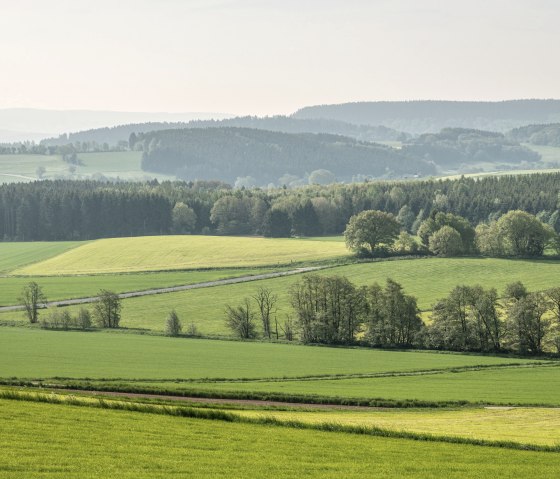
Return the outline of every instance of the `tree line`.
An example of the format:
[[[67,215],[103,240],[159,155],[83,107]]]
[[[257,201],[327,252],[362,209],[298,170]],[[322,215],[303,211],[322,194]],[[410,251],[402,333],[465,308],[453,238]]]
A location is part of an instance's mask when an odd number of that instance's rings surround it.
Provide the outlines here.
[[[494,353],[513,352],[524,355],[538,355],[547,352],[560,353],[560,287],[541,292],[529,292],[521,282],[509,283],[500,298],[495,288],[486,289],[481,286],[458,285],[448,295],[433,305],[430,323],[423,322],[415,297],[407,294],[399,283],[389,278],[384,286],[374,283],[368,286],[357,287],[345,276],[307,275],[290,288],[289,298],[295,320],[289,314],[280,326],[277,317],[276,301],[270,303],[262,298],[277,298],[270,289],[261,288],[253,298],[245,298],[240,305],[226,307],[226,324],[239,339],[265,338],[293,340],[296,336],[305,344],[354,345],[388,348],[421,348],[467,352],[489,352]]]
[[[252,234],[279,237],[342,234],[352,216],[366,210],[377,210],[393,214],[407,232],[416,234],[421,223],[441,213],[460,216],[473,226],[483,223],[492,223],[511,210],[521,210],[536,216],[560,232],[559,191],[560,173],[539,174],[445,180],[386,182],[371,182],[351,184],[317,185],[291,189],[234,189],[228,184],[216,181],[178,182],[147,182],[53,181],[0,185],[0,240],[66,240],[153,234],[216,234],[229,235]]]

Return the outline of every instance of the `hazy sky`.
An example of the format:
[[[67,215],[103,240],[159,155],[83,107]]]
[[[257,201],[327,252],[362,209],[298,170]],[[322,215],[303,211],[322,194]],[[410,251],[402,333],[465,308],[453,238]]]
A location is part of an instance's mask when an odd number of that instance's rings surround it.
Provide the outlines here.
[[[560,98],[560,62],[557,55],[560,44],[560,0],[147,0],[0,0],[0,108],[25,107],[68,109],[102,109],[132,111],[206,111],[245,114],[289,113],[304,105],[364,100]]]

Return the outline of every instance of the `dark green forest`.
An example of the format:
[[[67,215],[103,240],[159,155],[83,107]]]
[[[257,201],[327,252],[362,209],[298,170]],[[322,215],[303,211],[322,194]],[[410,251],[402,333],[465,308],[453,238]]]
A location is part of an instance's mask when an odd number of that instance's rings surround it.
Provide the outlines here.
[[[189,180],[200,179],[204,180],[217,179],[233,183],[240,177],[253,177],[257,185],[290,183],[283,176],[302,178],[317,170],[329,170],[338,181],[352,181],[359,175],[366,177],[397,177],[435,174],[436,168],[425,160],[403,155],[400,151],[380,144],[361,142],[347,137],[322,134],[291,134],[244,128],[215,128],[207,129],[166,130],[138,135],[133,147],[139,142],[143,144],[142,170],[175,175],[180,178]]]
[[[261,234],[272,236],[342,234],[351,216],[365,210],[379,210],[392,213],[410,230],[438,212],[454,213],[467,219],[472,225],[495,220],[510,210],[522,210],[536,215],[560,232],[559,210],[560,173],[539,174],[443,180],[357,183],[348,185],[311,186],[294,189],[235,189],[224,183],[215,181],[146,183],[78,181],[47,181],[4,185],[0,186],[0,239],[21,241],[89,239],[107,237],[179,233],[225,234]]]

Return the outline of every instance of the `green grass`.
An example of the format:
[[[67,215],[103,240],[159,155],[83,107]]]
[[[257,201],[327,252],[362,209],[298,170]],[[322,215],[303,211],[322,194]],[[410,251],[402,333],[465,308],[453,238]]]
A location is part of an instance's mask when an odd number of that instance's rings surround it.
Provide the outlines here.
[[[177,272],[114,274],[69,277],[65,276],[39,277],[0,277],[0,306],[17,304],[22,288],[31,281],[35,281],[40,284],[48,300],[51,301],[92,296],[96,295],[100,289],[108,289],[118,293],[181,285],[191,284],[269,272],[274,270],[261,268],[259,269],[223,269]]]
[[[70,165],[64,162],[60,155],[35,155],[31,154],[15,155],[0,155],[0,183],[31,181],[38,179],[36,173],[37,167],[42,166],[45,170],[44,179],[52,179],[63,176],[69,179],[81,179],[90,177],[95,174],[101,174],[108,177],[130,180],[143,180],[157,178],[161,180],[175,180],[174,176],[146,172],[141,169],[141,152],[135,151],[131,152],[113,152],[81,153],[77,155],[82,165],[77,165],[73,175],[69,170]]]
[[[243,417],[272,417],[282,421],[299,421],[310,424],[331,423],[356,426],[377,427],[394,431],[405,431],[423,434],[454,436],[493,441],[510,441],[522,444],[560,446],[560,438],[558,434],[560,427],[560,410],[552,408],[466,408],[453,410],[447,409],[421,409],[352,411],[344,410],[293,410],[289,411],[261,410],[241,410],[235,412]]]
[[[85,242],[69,242],[0,242],[0,274],[6,274],[17,268],[25,267],[27,265],[42,261],[65,252],[78,246],[85,244]]]
[[[533,476],[545,478],[558,476],[558,455],[554,453],[532,452],[464,445],[427,442],[285,428],[272,425],[256,425],[174,417],[146,413],[97,409],[76,406],[0,400],[0,478],[18,479],[92,477],[148,478],[187,477],[205,478],[286,477],[356,478],[361,477],[391,478],[398,477],[492,477],[496,479]]]
[[[295,239],[270,239],[250,237],[184,236],[180,235],[145,237],[105,239],[90,242],[81,247],[45,261],[17,270],[15,274],[34,275],[85,274],[173,270],[203,268],[215,268],[270,265],[282,265],[307,261],[316,261],[347,256],[348,252],[343,244],[335,242],[306,241]]]
[[[402,284],[406,292],[417,297],[420,309],[429,310],[434,302],[445,296],[458,284],[480,284],[486,288],[496,287],[500,294],[508,283],[520,280],[531,290],[541,290],[560,284],[560,260],[525,260],[478,258],[426,258],[375,262],[335,267],[322,270],[318,274],[336,274],[346,276],[357,285],[368,285],[376,281],[384,285],[387,277],[391,277]],[[123,300],[123,327],[152,329],[161,331],[164,326],[164,320],[170,309],[175,308],[185,323],[194,323],[202,335],[231,335],[225,325],[225,306],[239,304],[244,297],[251,297],[260,286],[269,287],[279,298],[277,317],[283,322],[286,313],[292,313],[289,301],[289,288],[295,282],[301,279],[300,275],[254,282]],[[23,314],[16,312],[0,314],[0,320],[24,321]]]
[[[491,404],[539,404],[560,406],[560,367],[547,367],[542,366],[527,368],[505,368],[485,370],[441,373],[437,374],[332,380],[265,382],[227,383],[191,383],[188,387],[215,391],[239,391],[275,393],[294,395],[310,395],[315,394],[324,396],[362,398],[379,398],[397,400],[440,401],[460,401],[479,402]],[[175,389],[188,388],[176,384]],[[164,384],[152,384],[161,388]]]
[[[506,358],[420,352],[400,352],[360,349],[310,347],[297,345],[175,338],[133,334],[94,332],[66,332],[2,327],[0,331],[0,377],[41,378],[56,377],[86,378],[170,378],[272,378],[396,371],[408,371],[481,365],[498,365],[525,361]]]

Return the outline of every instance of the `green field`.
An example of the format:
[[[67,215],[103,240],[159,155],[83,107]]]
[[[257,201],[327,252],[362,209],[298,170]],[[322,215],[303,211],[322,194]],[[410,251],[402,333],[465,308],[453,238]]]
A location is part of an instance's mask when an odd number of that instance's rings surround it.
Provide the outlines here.
[[[377,281],[382,285],[389,276],[402,284],[406,292],[417,297],[419,306],[423,310],[430,310],[434,302],[445,296],[458,284],[480,284],[487,288],[496,287],[501,294],[507,283],[522,280],[530,290],[543,290],[560,284],[560,260],[514,260],[483,258],[426,258],[357,264],[330,268],[318,272],[318,274],[336,274],[345,276],[358,285],[367,285]],[[302,277],[297,275],[253,282],[129,299],[123,300],[123,318],[121,323],[122,327],[163,330],[165,318],[171,309],[175,308],[184,323],[194,323],[202,335],[229,335],[230,331],[224,326],[225,306],[238,304],[243,298],[252,296],[260,286],[269,287],[279,298],[277,315],[281,323],[287,313],[291,313],[288,293],[290,286]],[[116,290],[123,291],[129,287],[127,281],[153,281],[150,277],[121,275],[107,277],[107,284]],[[88,285],[89,291],[95,292],[102,281],[92,276],[76,279],[75,286],[69,286],[69,292],[81,284]],[[60,292],[64,287],[64,278],[38,278],[39,284],[45,283],[45,287],[54,281],[54,290]],[[0,320],[25,321],[23,314],[18,312],[0,313]],[[174,274],[169,273],[169,281],[164,273],[160,276],[154,276],[162,286],[176,284]],[[19,278],[14,284],[11,278],[5,281],[12,286],[7,294],[13,297],[22,284]],[[67,253],[79,252],[83,248],[78,248]],[[325,242],[326,246],[338,243]],[[7,297],[0,293],[0,298]],[[244,273],[233,273],[238,276]]]
[[[409,371],[481,365],[496,365],[525,362],[509,358],[487,357],[473,355],[443,354],[424,352],[401,352],[361,349],[310,347],[298,345],[174,338],[134,334],[95,332],[90,333],[50,331],[0,327],[0,377],[34,377],[41,378],[58,376],[80,378],[88,377],[101,378],[273,378],[397,371]]]
[[[0,242],[0,274],[6,274],[16,269],[56,256],[81,245],[85,244],[85,242]]]
[[[255,268],[238,268],[234,269],[218,269],[194,271],[119,274],[110,274],[68,277],[64,276],[40,277],[0,277],[0,306],[17,304],[23,287],[31,281],[35,281],[40,284],[44,293],[49,301],[94,296],[102,289],[107,289],[118,293],[192,284],[217,280],[277,271],[279,269]]]
[[[270,239],[251,237],[179,236],[162,236],[106,239],[94,241],[74,250],[42,262],[16,270],[13,274],[30,275],[91,274],[104,273],[152,271],[273,265],[283,265],[308,261],[315,261],[348,256],[348,252],[343,244],[336,242],[306,241],[295,239]]]
[[[75,173],[70,173],[70,164],[63,162],[61,155],[36,155],[32,154],[12,155],[0,155],[0,183],[24,182],[37,180],[37,167],[42,166],[45,170],[43,179],[53,179],[63,177],[67,179],[85,179],[98,174],[108,177],[130,180],[144,180],[156,178],[160,180],[175,180],[174,176],[146,172],[141,169],[141,152],[133,151],[129,152],[111,152],[79,153],[78,158],[81,164],[75,166]]]
[[[545,478],[558,476],[558,454],[452,444],[426,442],[287,428],[174,417],[138,412],[105,410],[83,407],[0,400],[0,478],[7,479],[92,477],[151,478],[183,477],[210,478],[265,478],[298,477],[343,478],[374,477],[378,478],[415,477],[505,478],[534,476]]]
[[[560,406],[560,367],[539,366],[527,368],[505,368],[474,371],[446,372],[437,374],[330,380],[266,382],[225,383],[195,383],[167,386],[178,390],[192,388],[219,391],[238,391],[295,395],[319,395],[337,397],[366,398],[379,398],[397,400],[443,401],[465,401],[489,404],[538,404]],[[164,384],[152,383],[153,387],[161,388]]]

